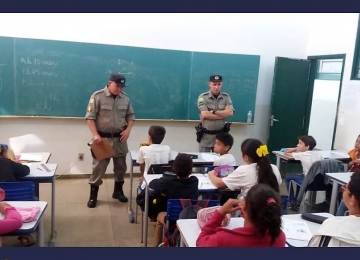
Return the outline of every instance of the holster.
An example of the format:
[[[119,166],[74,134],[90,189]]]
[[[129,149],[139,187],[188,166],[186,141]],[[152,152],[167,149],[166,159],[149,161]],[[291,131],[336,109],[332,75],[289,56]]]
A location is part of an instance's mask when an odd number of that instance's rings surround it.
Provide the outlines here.
[[[197,139],[196,139],[198,143],[200,143],[202,138],[205,133],[206,130],[203,126],[202,128],[202,123],[198,124],[200,125],[195,126]]]
[[[232,123],[230,122],[227,123],[226,122],[223,128],[223,132],[228,133],[230,132],[230,128]]]

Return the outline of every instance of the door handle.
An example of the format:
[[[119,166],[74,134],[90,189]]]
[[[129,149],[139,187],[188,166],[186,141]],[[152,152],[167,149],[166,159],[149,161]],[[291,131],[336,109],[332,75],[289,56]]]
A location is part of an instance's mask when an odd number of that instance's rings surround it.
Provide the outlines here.
[[[279,120],[274,118],[274,115],[271,115],[270,120],[270,125],[273,126],[273,122],[279,122]]]

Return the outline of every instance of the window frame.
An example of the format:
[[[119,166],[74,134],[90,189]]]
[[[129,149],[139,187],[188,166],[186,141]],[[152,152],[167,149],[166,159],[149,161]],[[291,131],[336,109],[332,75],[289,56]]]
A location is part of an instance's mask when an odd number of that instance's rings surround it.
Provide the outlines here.
[[[353,61],[351,75],[351,80],[360,80],[360,14],[359,12],[357,31],[355,45],[355,47]]]

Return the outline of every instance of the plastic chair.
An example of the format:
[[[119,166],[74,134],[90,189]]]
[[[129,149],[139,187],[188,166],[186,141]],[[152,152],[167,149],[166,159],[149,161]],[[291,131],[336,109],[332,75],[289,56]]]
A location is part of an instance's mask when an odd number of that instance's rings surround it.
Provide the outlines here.
[[[0,182],[0,188],[2,188],[5,192],[5,201],[38,201],[38,199],[35,194],[35,183],[28,181],[22,181],[20,182]]]
[[[166,232],[170,230],[170,223],[176,222],[179,218],[179,216],[183,208],[181,204],[180,199],[169,199],[167,203],[167,213],[165,226],[163,230],[163,239],[166,235],[166,233],[170,233],[171,232]],[[208,200],[208,204],[207,207],[220,206],[220,201],[216,200]],[[191,204],[193,205],[197,204],[199,200],[191,200]],[[161,247],[164,243],[163,243],[159,246]],[[168,239],[171,237],[167,237]]]

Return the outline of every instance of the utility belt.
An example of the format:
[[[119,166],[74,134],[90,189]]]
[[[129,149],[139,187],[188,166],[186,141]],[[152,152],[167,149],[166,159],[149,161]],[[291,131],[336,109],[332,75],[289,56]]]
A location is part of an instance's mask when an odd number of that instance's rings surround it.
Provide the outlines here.
[[[113,133],[109,133],[98,131],[99,136],[102,138],[117,138],[121,136],[121,132]]]
[[[218,130],[209,130],[203,127],[201,122],[199,125],[195,126],[197,139],[197,141],[199,144],[204,134],[215,135],[223,132],[225,133],[229,133],[230,131],[230,127],[232,123],[231,122],[227,122],[222,129]]]

